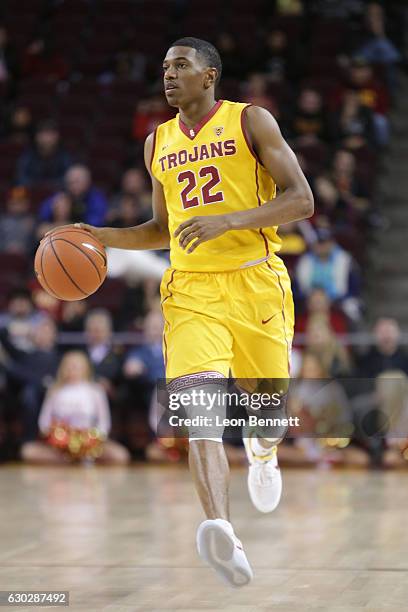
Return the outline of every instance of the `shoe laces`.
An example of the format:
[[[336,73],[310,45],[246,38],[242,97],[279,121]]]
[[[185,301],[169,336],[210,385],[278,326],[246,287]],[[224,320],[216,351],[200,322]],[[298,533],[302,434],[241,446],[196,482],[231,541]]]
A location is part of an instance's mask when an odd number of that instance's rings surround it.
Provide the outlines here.
[[[253,467],[255,468],[255,479],[257,484],[261,486],[270,486],[278,476],[278,470],[272,461],[266,461],[264,462],[256,462]]]

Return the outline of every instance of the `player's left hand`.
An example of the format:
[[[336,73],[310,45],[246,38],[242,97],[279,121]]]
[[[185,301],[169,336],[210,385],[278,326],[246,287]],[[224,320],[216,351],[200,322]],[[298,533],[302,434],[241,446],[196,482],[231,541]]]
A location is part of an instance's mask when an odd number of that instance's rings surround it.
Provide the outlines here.
[[[197,216],[193,217],[179,225],[174,234],[175,238],[179,236],[179,243],[181,247],[189,253],[193,252],[200,244],[221,235],[229,230],[230,226],[226,215],[213,215],[209,216]]]

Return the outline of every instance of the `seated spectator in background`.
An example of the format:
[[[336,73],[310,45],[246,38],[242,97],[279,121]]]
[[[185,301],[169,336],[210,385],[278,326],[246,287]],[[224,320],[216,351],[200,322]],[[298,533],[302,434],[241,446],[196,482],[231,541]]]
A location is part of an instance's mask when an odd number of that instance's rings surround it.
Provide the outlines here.
[[[302,254],[307,250],[309,245],[312,244],[315,238],[315,233],[309,221],[305,220],[305,224],[303,221],[286,223],[279,226],[279,235],[282,241],[281,249],[279,250],[280,256],[292,255],[290,256],[298,256]]]
[[[327,228],[317,228],[317,241],[313,245],[311,251],[301,256],[296,266],[295,279],[302,298],[306,298],[314,288],[322,288],[332,301],[337,303],[351,320],[357,321],[360,317],[360,288],[361,282],[359,270],[351,255],[340,247],[334,240],[331,231]]]
[[[383,145],[387,144],[389,137],[389,123],[387,117],[390,107],[390,98],[386,87],[375,79],[372,66],[363,58],[355,56],[352,60],[349,72],[348,82],[335,88],[331,95],[331,110],[334,112],[338,111],[341,107],[345,98],[350,90],[354,90],[357,94],[361,105],[365,106],[372,110],[377,142]]]
[[[359,365],[360,377],[372,378],[390,370],[394,371],[398,370],[408,375],[408,354],[400,345],[401,330],[397,321],[391,318],[381,318],[376,321],[373,331],[375,344],[360,360]]]
[[[39,417],[39,428],[46,441],[27,442],[22,446],[21,455],[24,461],[36,463],[68,463],[76,459],[89,459],[111,464],[127,464],[130,459],[128,451],[122,446],[108,438],[111,425],[109,405],[103,387],[93,380],[91,364],[85,355],[78,351],[71,351],[65,354],[58,369],[56,381],[48,392]],[[92,447],[81,448],[77,438],[80,431],[84,437],[91,432],[93,442],[98,441],[96,454],[91,451]],[[56,428],[59,428],[59,435],[56,435]],[[66,445],[62,438],[67,437]]]
[[[33,120],[31,111],[27,106],[17,105],[8,115],[5,122],[4,135],[9,142],[19,144],[29,144],[33,135]]]
[[[0,26],[0,83],[7,83],[7,94],[13,94],[15,90],[15,83],[19,76],[19,67],[18,56],[14,46],[10,41],[8,32],[4,26]]]
[[[244,97],[245,101],[251,104],[265,108],[277,118],[279,117],[279,109],[276,101],[268,92],[268,84],[266,75],[258,73],[252,73],[245,84],[244,91]]]
[[[71,218],[72,222],[85,222],[92,225],[99,226],[103,225],[105,218],[108,205],[105,195],[98,189],[92,186],[91,174],[89,169],[83,165],[77,164],[69,168],[64,177],[65,191],[70,198],[72,203],[72,207]],[[39,221],[52,223],[53,214],[53,203],[55,198],[59,196],[59,192],[44,201],[41,206],[39,214]]]
[[[151,194],[146,184],[146,175],[144,170],[140,168],[128,168],[121,177],[120,191],[111,199],[108,213],[107,220],[114,219],[117,214],[123,196],[130,196],[135,200],[140,211],[142,222],[150,219],[152,215]]]
[[[283,463],[292,464],[335,464],[367,466],[370,460],[367,452],[350,444],[353,430],[353,411],[344,389],[338,381],[331,380],[323,361],[317,353],[307,351],[303,356],[300,374],[298,378],[293,380],[289,394],[287,408],[290,415],[299,417],[300,427],[295,427],[293,433],[295,437],[293,445],[284,442],[280,449],[280,459]],[[291,438],[291,430],[287,436]],[[308,437],[301,437],[302,433]]]
[[[87,310],[87,300],[79,300],[77,301],[72,301],[62,302],[61,316],[59,326],[60,332],[83,332]]]
[[[293,114],[289,130],[291,137],[296,139],[296,144],[312,144],[327,138],[327,120],[323,105],[322,95],[316,90],[309,88],[304,88],[300,93],[297,102],[296,108]]]
[[[89,311],[85,319],[86,350],[94,370],[96,379],[104,388],[111,399],[114,395],[114,385],[117,381],[121,368],[121,360],[119,351],[113,346],[112,339],[113,330],[111,314],[106,310],[100,308]]]
[[[366,217],[370,206],[370,202],[366,188],[356,177],[356,160],[351,152],[339,149],[334,156],[331,168],[327,172],[316,177],[314,181],[314,189],[317,201],[321,208],[321,212],[329,216],[331,222],[337,230],[343,228],[350,230],[358,219]]]
[[[224,31],[217,35],[216,46],[219,51],[222,58],[222,70],[223,78],[241,80],[243,75],[245,75],[248,69],[248,62],[245,56],[241,52],[236,40],[230,32]]]
[[[47,231],[49,231],[59,226],[73,223],[72,214],[73,216],[72,210],[73,206],[71,197],[68,193],[61,191],[54,196],[51,205],[51,219],[47,221],[38,224],[36,231],[36,236],[38,240],[42,239]]]
[[[30,212],[30,204],[28,192],[24,187],[15,187],[9,191],[6,201],[6,211],[0,214],[0,253],[16,253],[28,255],[31,251],[33,244],[34,219]]]
[[[384,10],[380,3],[376,2],[370,2],[367,4],[366,17],[367,35],[365,41],[357,51],[356,55],[363,58],[368,62],[374,64],[380,64],[386,67],[387,81],[391,91],[396,85],[395,65],[401,61],[401,55],[392,42],[387,38],[385,29]]]
[[[306,328],[306,351],[316,356],[321,362],[328,377],[341,377],[350,374],[351,370],[351,364],[349,355],[346,349],[341,343],[327,321],[325,321],[320,315],[316,315],[309,320]]]
[[[47,183],[56,185],[61,185],[66,171],[72,164],[72,159],[69,153],[61,146],[58,126],[54,120],[49,119],[41,122],[36,129],[33,146],[22,153],[17,163],[16,181],[19,185],[30,186],[42,183]]]
[[[149,134],[155,130],[158,125],[170,119],[173,115],[167,104],[161,95],[155,95],[150,98],[139,101],[133,117],[132,130],[133,138],[138,141],[144,141]]]
[[[296,81],[300,75],[301,65],[300,57],[297,49],[293,42],[289,43],[287,34],[283,30],[273,29],[267,36],[264,48],[259,55],[260,61],[257,67],[267,74],[268,80],[273,82]]]
[[[142,379],[154,387],[158,379],[165,377],[162,342],[163,342],[163,318],[161,312],[157,311],[151,311],[145,318],[143,326],[144,340],[142,344],[131,349],[126,356],[123,366],[123,374],[126,380],[131,380],[136,378]]]
[[[23,61],[23,74],[31,78],[35,77],[40,78],[45,78],[54,81],[62,80],[68,77],[69,70],[69,66],[65,58],[59,53],[55,51],[53,42],[50,38],[40,37],[36,37],[30,43],[24,52]]]
[[[350,150],[355,150],[365,146],[374,146],[378,143],[373,114],[372,110],[367,106],[361,103],[358,93],[352,90],[345,92],[341,105],[336,112],[332,113],[330,120],[330,127],[331,139],[337,144]]]
[[[23,415],[23,440],[34,440],[37,435],[37,423],[41,405],[46,390],[55,375],[59,360],[59,353],[57,349],[57,331],[54,321],[47,317],[43,317],[31,327],[31,335],[33,346],[31,350],[27,352],[16,349],[8,340],[6,336],[2,338],[2,344],[7,356],[4,366],[9,377],[17,386],[21,395],[21,399]]]
[[[17,350],[28,352],[33,350],[32,331],[33,326],[38,320],[41,315],[34,308],[30,292],[24,288],[11,291],[8,299],[7,310],[0,314],[0,333],[2,338],[7,337],[8,342]]]
[[[309,294],[306,301],[306,311],[296,316],[295,327],[296,333],[305,333],[310,320],[321,320],[331,328],[335,334],[346,334],[348,331],[348,322],[343,312],[335,308],[332,304],[329,297],[323,289],[319,288],[315,288]]]
[[[139,202],[133,195],[121,195],[115,214],[112,214],[110,221],[110,226],[120,228],[131,227],[143,223],[151,218],[151,214],[145,215],[139,206]]]

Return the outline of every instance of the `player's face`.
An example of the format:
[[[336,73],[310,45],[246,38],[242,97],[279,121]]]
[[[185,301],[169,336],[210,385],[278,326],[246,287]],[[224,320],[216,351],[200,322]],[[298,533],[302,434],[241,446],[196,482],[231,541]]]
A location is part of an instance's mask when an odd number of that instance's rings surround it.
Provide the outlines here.
[[[199,56],[196,50],[188,47],[176,46],[169,49],[163,62],[164,86],[166,98],[170,106],[179,107],[189,103],[201,97],[203,93],[212,83],[211,69],[205,67],[201,61]]]

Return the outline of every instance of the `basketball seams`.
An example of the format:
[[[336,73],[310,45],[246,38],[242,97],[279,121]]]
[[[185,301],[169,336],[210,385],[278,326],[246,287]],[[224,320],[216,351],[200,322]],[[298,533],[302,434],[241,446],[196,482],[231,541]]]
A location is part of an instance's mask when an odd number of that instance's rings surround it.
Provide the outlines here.
[[[55,297],[60,300],[62,299],[56,293],[51,287],[48,282],[45,275],[43,265],[43,259],[46,249],[46,248],[50,246],[50,239],[49,241],[45,243],[41,251],[40,266],[42,276],[42,280],[46,285],[50,293]]]
[[[66,269],[60,258],[57,253],[55,247],[54,248],[52,237],[50,237],[50,244],[54,254],[63,271],[64,271],[66,275],[74,286],[86,297],[89,295],[85,292],[83,290],[73,279]]]
[[[68,243],[72,246],[74,247],[82,253],[91,263],[95,269],[98,275],[99,280],[100,282],[103,280],[97,266],[90,256],[89,255],[89,254],[84,251],[76,244],[65,238],[57,237],[59,238],[54,238],[54,241],[60,241]]]
[[[96,242],[98,246],[94,245],[96,249],[98,247],[98,251],[101,255],[106,263],[106,257],[104,254],[104,245],[89,231],[78,228],[73,228],[71,229],[62,229],[58,230],[58,229],[52,231],[51,237],[58,237],[62,234],[64,234],[68,232],[72,232],[76,234],[80,233],[87,237],[89,241],[92,240]]]

